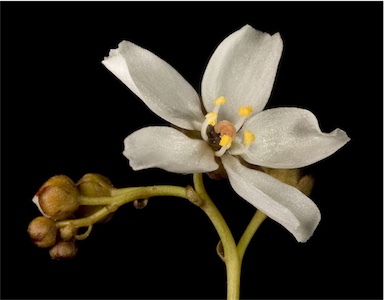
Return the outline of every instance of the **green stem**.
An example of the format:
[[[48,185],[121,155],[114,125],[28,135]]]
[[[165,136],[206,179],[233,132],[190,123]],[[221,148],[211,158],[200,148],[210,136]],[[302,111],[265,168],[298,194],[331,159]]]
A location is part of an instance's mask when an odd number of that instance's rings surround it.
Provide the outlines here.
[[[111,192],[111,196],[116,196],[128,193],[129,192],[131,192],[135,190],[142,189],[142,187],[126,187],[128,188],[124,188],[112,189]]]
[[[237,247],[232,234],[222,215],[206,192],[203,182],[202,174],[194,174],[193,180],[196,194],[203,200],[200,204],[198,199],[192,199],[190,191],[191,187],[167,186],[169,185],[159,186],[135,187],[118,189],[112,190],[110,197],[94,197],[80,196],[79,201],[81,205],[96,205],[105,206],[90,216],[78,219],[60,221],[56,222],[56,227],[59,228],[71,225],[78,228],[90,226],[103,219],[111,213],[117,210],[120,206],[138,199],[145,199],[158,196],[173,196],[187,199],[201,208],[209,218],[214,226],[220,238],[224,252],[224,260],[226,265],[227,281],[227,300],[238,300],[240,295],[241,256],[239,255]]]
[[[102,208],[95,213],[87,217],[76,219],[65,220],[56,222],[56,227],[59,228],[71,225],[77,227],[87,227],[101,220],[111,213],[117,210],[120,206],[138,199],[144,199],[157,196],[173,196],[188,199],[186,193],[186,188],[175,186],[147,186],[149,187],[130,188],[124,189],[126,193],[116,193],[116,196],[106,197],[92,197],[80,196],[79,201],[81,205],[102,205],[106,206]]]
[[[227,276],[227,300],[237,300],[240,296],[240,286],[241,264],[236,245],[232,234],[222,215],[208,195],[203,184],[202,174],[194,174],[193,179],[196,192],[204,201],[204,203],[201,207],[213,224],[220,238],[223,245]]]
[[[108,197],[97,197],[79,196],[79,205],[115,205],[119,204],[119,206],[126,203],[131,202],[138,199],[145,199],[150,197],[161,196],[172,196],[184,198],[187,198],[184,187],[163,185],[165,186],[156,186],[138,187],[118,189],[112,191],[112,196]]]
[[[56,222],[56,227],[58,228],[62,228],[68,226],[74,226],[75,228],[86,227],[90,226],[100,221],[110,214],[112,211],[108,207],[104,207],[99,210],[91,215],[87,217],[76,219],[70,219]]]
[[[257,230],[261,224],[267,217],[264,213],[259,210],[258,209],[248,225],[241,238],[237,246],[237,249],[239,256],[240,261],[242,262],[245,252],[250,242]]]

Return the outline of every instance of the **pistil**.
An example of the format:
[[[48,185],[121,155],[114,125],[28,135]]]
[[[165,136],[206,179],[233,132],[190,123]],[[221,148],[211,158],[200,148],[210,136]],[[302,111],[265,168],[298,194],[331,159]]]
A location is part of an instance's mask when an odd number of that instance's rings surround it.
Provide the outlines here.
[[[217,152],[216,150],[215,155],[218,157],[222,156],[231,146],[232,145],[232,141],[236,136],[236,128],[231,122],[224,120],[216,124],[214,128],[215,132],[220,135],[220,140],[219,144],[221,147]]]

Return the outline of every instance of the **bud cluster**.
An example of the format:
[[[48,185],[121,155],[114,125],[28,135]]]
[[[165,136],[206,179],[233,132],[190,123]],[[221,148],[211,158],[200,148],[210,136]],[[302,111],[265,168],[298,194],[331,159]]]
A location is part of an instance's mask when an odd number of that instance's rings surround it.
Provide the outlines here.
[[[78,235],[79,228],[70,223],[63,227],[57,225],[59,221],[88,217],[104,207],[97,205],[81,205],[79,200],[81,196],[92,197],[100,197],[111,196],[111,192],[114,188],[109,179],[99,174],[86,174],[75,184],[68,176],[62,175],[53,176],[42,185],[33,198],[33,201],[37,206],[43,216],[39,216],[32,220],[28,227],[28,233],[32,241],[40,248],[48,248],[51,258],[56,259],[70,259],[76,256],[77,251],[76,240],[85,239],[89,234],[92,227],[91,225],[85,234]]]

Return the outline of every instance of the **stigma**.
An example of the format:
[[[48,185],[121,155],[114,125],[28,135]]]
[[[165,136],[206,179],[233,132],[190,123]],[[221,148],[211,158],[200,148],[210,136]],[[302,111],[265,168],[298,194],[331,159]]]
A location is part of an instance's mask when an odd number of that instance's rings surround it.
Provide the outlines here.
[[[224,120],[217,123],[214,127],[214,131],[219,135],[220,139],[219,145],[221,146],[220,150],[216,151],[215,155],[219,157],[221,156],[231,147],[233,139],[236,137],[236,131],[235,127],[231,122]]]
[[[237,131],[235,127],[231,122],[224,120],[222,121],[221,121],[214,126],[214,129],[216,133],[220,134],[220,136],[224,136],[225,135],[230,137],[233,139],[235,138]]]
[[[218,122],[218,115],[221,105],[225,104],[227,101],[225,97],[222,96],[214,100],[214,108],[212,112],[207,113],[201,128],[201,136],[203,140],[210,144],[215,153],[215,156],[220,157],[225,154],[228,149],[230,149],[238,131],[243,125],[246,119],[250,116],[253,111],[251,106],[243,107],[245,106],[239,107],[238,114],[240,117],[236,124],[226,120],[222,120]],[[251,143],[255,141],[255,135],[250,131],[245,129],[243,140],[244,145],[241,149],[236,151],[240,154],[248,150]],[[233,155],[239,154],[237,153]]]

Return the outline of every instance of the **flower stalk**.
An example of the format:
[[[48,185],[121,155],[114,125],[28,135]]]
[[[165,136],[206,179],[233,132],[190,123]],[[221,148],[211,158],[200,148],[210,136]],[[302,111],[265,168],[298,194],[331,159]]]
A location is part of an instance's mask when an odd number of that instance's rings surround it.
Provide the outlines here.
[[[259,227],[262,223],[267,217],[264,213],[259,210],[257,210],[247,227],[239,241],[237,247],[237,251],[239,256],[240,262],[242,262],[245,252],[251,240]]]
[[[224,261],[226,265],[227,279],[227,299],[232,300],[239,299],[240,295],[240,286],[241,264],[240,259],[233,236],[227,224],[222,215],[207,193],[203,183],[202,174],[198,173],[193,175],[195,190],[205,201],[205,205],[201,207],[202,209],[209,218],[214,226],[220,238],[224,252]]]

